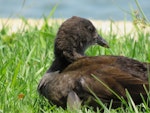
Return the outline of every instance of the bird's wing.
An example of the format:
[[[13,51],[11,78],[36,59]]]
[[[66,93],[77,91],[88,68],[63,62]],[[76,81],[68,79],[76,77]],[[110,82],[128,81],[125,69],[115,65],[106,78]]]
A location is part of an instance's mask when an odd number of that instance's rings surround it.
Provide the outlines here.
[[[111,101],[109,100],[113,99],[117,101],[120,100],[117,98],[122,97],[126,98],[126,88],[130,94],[133,98],[138,103],[140,97],[140,93],[144,95],[145,97],[146,93],[145,90],[143,86],[144,84],[148,89],[148,83],[147,68],[141,63],[135,60],[130,59],[125,57],[103,56],[100,57],[94,57],[84,58],[68,66],[64,72],[71,72],[72,70],[72,74],[69,76],[74,76],[74,78],[81,78],[77,80],[80,85],[81,92],[78,93],[84,96],[83,91],[85,94],[87,93],[92,95],[92,91],[94,93],[100,98],[106,101]],[[78,72],[78,75],[75,73]]]

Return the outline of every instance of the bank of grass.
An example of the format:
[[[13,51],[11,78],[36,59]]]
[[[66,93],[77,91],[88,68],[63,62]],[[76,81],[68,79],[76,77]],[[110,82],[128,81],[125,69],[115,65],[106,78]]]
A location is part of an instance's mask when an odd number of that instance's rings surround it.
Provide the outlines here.
[[[10,28],[5,25],[3,27],[0,31],[0,91],[0,113],[37,113],[42,112],[47,113],[51,112],[60,113],[64,113],[73,112],[70,110],[64,110],[53,105],[48,103],[46,99],[40,97],[37,91],[37,86],[40,79],[49,67],[53,59],[53,45],[54,39],[58,30],[59,26],[57,23],[49,26],[46,18],[43,25],[40,29],[36,26],[31,26],[26,23],[29,29],[21,29],[14,33],[9,32]],[[145,23],[139,23],[145,26],[143,27],[135,25],[136,29],[136,34],[131,34],[133,33],[122,35],[124,36],[119,36],[115,33],[113,33],[113,28],[109,33],[105,34],[100,30],[98,31],[109,43],[111,49],[107,49],[97,46],[93,46],[89,48],[85,53],[90,56],[107,55],[121,55],[136,59],[143,62],[150,62],[150,32],[144,32],[145,27],[149,27],[149,25]],[[121,113],[128,112],[126,113],[137,112],[135,113],[144,111],[148,113],[150,112],[150,110],[147,103],[143,101],[143,103],[139,106],[135,106],[132,100],[129,95],[129,102],[125,108],[121,107],[116,109],[111,109],[111,106],[107,108],[102,104],[103,108],[96,111],[99,112],[103,109],[106,112],[116,113],[117,112]],[[84,105],[80,110],[74,112],[86,113],[90,113],[94,112],[92,108],[88,109]]]
[[[0,68],[0,113],[10,113],[8,112],[14,113],[18,112],[19,113],[34,113],[43,112],[47,113],[50,112],[63,113],[73,112],[69,110],[64,110],[48,103],[46,99],[40,97],[37,91],[37,86],[40,79],[49,67],[53,59],[53,42],[59,27],[57,23],[49,26],[46,19],[44,24],[40,29],[36,26],[31,27],[28,29],[23,29],[19,30],[15,33],[9,33],[9,27],[5,26],[1,29],[0,34],[0,63],[1,61]],[[106,49],[98,46],[93,46],[89,48],[85,53],[90,56],[107,55],[121,55],[136,59],[143,62],[150,62],[150,32],[145,33],[142,29],[139,31],[137,31],[136,36],[137,39],[135,41],[133,34],[126,34],[123,36],[119,36],[113,33],[113,31],[107,34],[103,34],[99,29],[99,33],[109,42],[110,49]],[[111,107],[105,110],[113,113],[118,112],[123,112],[121,113],[128,112],[128,113],[135,112],[142,112],[141,106],[134,106],[134,108],[131,103],[124,108],[121,107],[117,109],[111,109]],[[84,112],[88,113],[95,112],[91,109],[87,109],[86,107],[82,107],[82,109],[77,112]],[[148,108],[146,103],[142,104],[146,112],[150,112],[150,109]]]

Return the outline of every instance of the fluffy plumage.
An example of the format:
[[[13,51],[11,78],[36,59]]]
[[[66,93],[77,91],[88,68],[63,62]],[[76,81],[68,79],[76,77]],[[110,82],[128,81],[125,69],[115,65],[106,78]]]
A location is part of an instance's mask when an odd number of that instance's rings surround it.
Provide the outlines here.
[[[80,31],[87,28],[86,23],[90,26],[95,29],[89,20],[77,17],[73,17],[67,21],[60,27],[55,43],[55,48],[54,52],[55,56],[55,60],[49,70],[42,78],[39,84],[38,89],[40,93],[44,96],[50,101],[59,106],[66,107],[67,105],[67,100],[69,104],[74,100],[80,103],[79,99],[83,104],[87,104],[95,108],[99,106],[95,100],[93,93],[95,93],[98,98],[104,103],[109,104],[112,99],[113,101],[113,107],[117,107],[121,105],[122,102],[120,100],[116,95],[122,97],[127,101],[126,93],[126,89],[127,89],[136,105],[142,103],[142,100],[140,95],[141,93],[146,100],[147,95],[143,86],[144,84],[149,89],[148,80],[148,70],[150,70],[150,63],[143,63],[136,60],[121,56],[100,56],[92,57],[84,56],[84,52],[87,47],[98,42],[92,37],[96,35],[87,35],[90,31],[85,30],[86,32],[81,33],[83,35],[80,35]],[[104,41],[106,43],[99,43],[102,45],[107,45],[108,48],[108,44]],[[70,24],[69,31],[65,29]],[[61,34],[61,31],[65,35],[64,38]],[[97,34],[96,30],[94,30],[94,34]],[[60,56],[62,60],[57,60]],[[71,26],[72,23],[76,23],[75,25]],[[79,32],[77,34],[74,34],[75,31]],[[115,93],[115,94],[111,91],[112,89]],[[71,33],[71,27],[73,31]],[[89,36],[88,38],[83,36]],[[81,29],[78,31],[79,27]],[[69,99],[67,99],[69,94]],[[74,36],[73,38],[71,34]],[[79,36],[75,36],[78,34]]]

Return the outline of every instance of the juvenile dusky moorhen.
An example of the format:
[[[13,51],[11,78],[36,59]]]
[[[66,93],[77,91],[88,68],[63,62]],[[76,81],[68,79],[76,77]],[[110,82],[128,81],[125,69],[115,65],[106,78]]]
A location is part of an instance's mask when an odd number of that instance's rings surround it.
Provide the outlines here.
[[[54,52],[55,58],[51,66],[48,71],[49,72],[60,71],[60,72],[68,65],[77,59],[83,57],[84,55],[84,51],[90,46],[96,44],[100,45],[104,47],[109,47],[106,41],[97,33],[96,29],[93,25],[89,20],[74,16],[73,17],[65,21],[60,27],[55,40],[54,48]]]
[[[113,107],[119,107],[122,103],[116,95],[118,95],[127,101],[126,90],[127,89],[136,105],[142,103],[142,100],[140,95],[141,93],[146,100],[147,95],[143,86],[144,84],[147,89],[148,87],[148,70],[150,70],[150,67],[148,63],[143,63],[136,60],[121,56],[94,56],[92,57],[84,56],[84,52],[87,47],[98,42],[97,40],[101,41],[99,44],[103,46],[108,47],[107,42],[100,38],[97,33],[95,28],[89,20],[83,18],[77,17],[72,17],[64,22],[61,26],[58,32],[55,42],[55,50],[54,48],[55,59],[50,68],[47,72],[42,78],[38,86],[38,90],[40,94],[46,97],[47,99],[55,104],[64,108],[69,104],[73,103],[73,101],[84,104],[87,104],[95,108],[100,106],[95,100],[93,93],[104,103],[109,104],[113,100]],[[113,90],[116,94],[115,94],[110,90]]]

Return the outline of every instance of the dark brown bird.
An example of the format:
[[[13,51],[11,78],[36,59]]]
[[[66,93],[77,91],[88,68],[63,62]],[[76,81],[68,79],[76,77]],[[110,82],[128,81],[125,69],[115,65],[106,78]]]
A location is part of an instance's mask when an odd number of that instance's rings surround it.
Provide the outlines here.
[[[90,46],[96,44],[106,47],[109,47],[106,41],[100,36],[98,34],[95,27],[93,25],[89,20],[74,16],[73,17],[65,21],[60,27],[55,40],[54,48],[54,52],[55,58],[48,72],[60,71],[60,72],[67,66],[74,61],[84,56],[84,51]]]
[[[108,45],[97,33],[95,28],[89,20],[83,18],[77,17],[72,17],[63,23],[58,32],[55,43],[55,50],[54,48],[55,59],[52,65],[46,74],[42,78],[38,86],[39,93],[46,97],[50,101],[59,106],[66,107],[67,103],[71,104],[74,102],[80,103],[80,99],[83,104],[87,104],[95,108],[99,106],[95,100],[94,93],[103,103],[109,104],[113,99],[113,107],[118,107],[122,104],[120,98],[127,100],[126,93],[126,89],[127,89],[136,105],[142,103],[142,100],[140,95],[141,93],[146,100],[147,95],[143,86],[144,84],[148,89],[148,70],[150,70],[150,65],[147,63],[142,63],[136,60],[121,56],[100,56],[92,57],[84,56],[84,52],[87,47],[96,43],[100,44],[100,45],[108,47]]]

